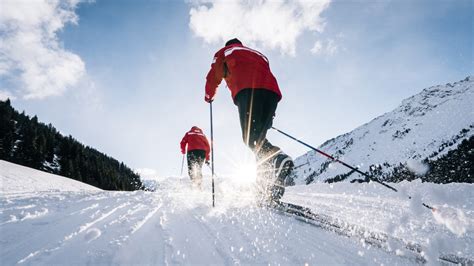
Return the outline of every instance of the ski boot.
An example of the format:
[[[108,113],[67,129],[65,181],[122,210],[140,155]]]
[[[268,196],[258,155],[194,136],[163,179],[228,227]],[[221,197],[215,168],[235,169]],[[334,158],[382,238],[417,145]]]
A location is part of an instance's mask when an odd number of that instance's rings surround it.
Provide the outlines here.
[[[270,189],[271,194],[270,195],[272,201],[278,202],[284,194],[285,190],[285,182],[288,177],[292,174],[293,170],[294,164],[291,157],[280,151],[273,159],[272,164],[274,172],[273,185]]]
[[[261,206],[270,206],[275,203],[278,203],[285,191],[285,183],[286,179],[290,176],[293,170],[294,165],[292,159],[287,155],[281,152],[279,152],[273,159],[261,166],[259,173],[257,177],[257,200]]]

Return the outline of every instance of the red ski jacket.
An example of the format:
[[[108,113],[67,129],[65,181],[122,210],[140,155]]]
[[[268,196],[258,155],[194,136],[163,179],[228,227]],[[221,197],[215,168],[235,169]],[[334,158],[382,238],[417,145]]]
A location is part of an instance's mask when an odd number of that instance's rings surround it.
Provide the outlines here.
[[[240,44],[231,44],[219,50],[215,55],[209,72],[206,77],[205,96],[205,101],[209,102],[213,101],[218,87],[224,77],[233,99],[241,90],[249,88],[256,89],[266,89],[277,93],[281,99],[282,95],[277,82],[270,70],[268,59],[261,53],[255,50],[246,47]]]
[[[198,150],[204,150],[206,153],[206,160],[209,160],[210,145],[206,137],[203,133],[201,129],[195,126],[193,126],[190,131],[188,131],[182,139],[182,140],[180,144],[181,146],[181,150],[182,154],[186,154],[186,145],[187,147],[187,151]]]

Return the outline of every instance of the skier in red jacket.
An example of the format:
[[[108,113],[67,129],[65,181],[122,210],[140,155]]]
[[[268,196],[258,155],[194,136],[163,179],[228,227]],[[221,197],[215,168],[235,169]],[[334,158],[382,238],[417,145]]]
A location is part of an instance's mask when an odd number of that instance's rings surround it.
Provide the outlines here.
[[[202,166],[204,162],[208,163],[209,159],[210,146],[208,141],[206,137],[203,133],[201,129],[194,125],[185,135],[180,143],[181,149],[182,154],[186,154],[187,150],[187,157],[188,173],[194,185],[201,189],[202,177]]]
[[[294,166],[292,159],[277,147],[272,145],[266,138],[267,131],[271,128],[277,105],[282,97],[278,84],[269,67],[269,60],[262,53],[244,46],[237,38],[227,41],[224,47],[215,54],[211,67],[206,79],[205,94],[205,101],[211,103],[214,99],[217,88],[224,78],[233,98],[234,103],[238,108],[243,140],[248,147],[252,149],[256,157],[258,167],[257,184],[264,200],[278,201],[284,193],[284,183],[286,178],[291,172]]]

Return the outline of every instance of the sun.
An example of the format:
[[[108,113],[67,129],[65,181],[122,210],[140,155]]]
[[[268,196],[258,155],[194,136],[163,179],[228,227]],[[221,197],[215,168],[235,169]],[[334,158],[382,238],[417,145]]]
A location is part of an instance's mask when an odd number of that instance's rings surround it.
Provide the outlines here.
[[[231,174],[231,175],[234,179],[234,181],[241,183],[250,183],[255,182],[257,174],[257,166],[255,162],[250,160],[248,161],[237,162],[235,165],[235,170],[234,168]]]

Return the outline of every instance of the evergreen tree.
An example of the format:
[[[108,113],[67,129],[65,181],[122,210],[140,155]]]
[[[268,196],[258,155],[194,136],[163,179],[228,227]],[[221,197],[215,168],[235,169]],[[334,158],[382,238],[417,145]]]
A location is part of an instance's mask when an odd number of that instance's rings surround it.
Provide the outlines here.
[[[86,147],[71,136],[63,137],[51,124],[47,125],[39,122],[36,116],[30,118],[23,112],[19,113],[11,107],[11,102],[7,101],[0,101],[0,159],[9,161],[26,166],[75,179],[103,189],[112,190],[132,190],[141,189],[142,185],[139,176],[124,164],[90,147]]]
[[[13,149],[15,142],[15,122],[13,119],[13,110],[10,103],[9,99],[4,102],[0,101],[0,159],[7,160],[11,160]]]

